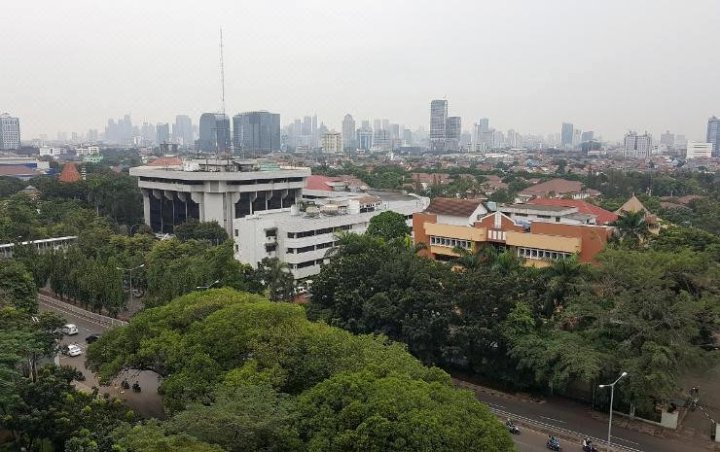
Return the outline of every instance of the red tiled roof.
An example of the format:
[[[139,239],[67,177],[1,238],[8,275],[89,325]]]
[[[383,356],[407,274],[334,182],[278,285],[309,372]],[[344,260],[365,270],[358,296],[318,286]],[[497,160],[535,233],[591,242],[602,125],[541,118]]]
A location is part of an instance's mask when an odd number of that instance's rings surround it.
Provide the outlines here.
[[[425,210],[426,213],[454,216],[469,217],[482,204],[482,200],[447,198],[438,198],[431,199],[430,205]]]
[[[558,195],[570,193],[578,193],[582,192],[582,183],[578,181],[573,181],[557,178],[548,181],[536,184],[525,189],[520,192],[522,194],[540,196],[545,196],[552,192]]]
[[[147,164],[150,166],[182,166],[182,160],[178,157],[160,157]]]
[[[306,179],[306,183],[305,188],[311,190],[332,191],[332,189],[329,185],[329,183],[336,182],[336,179],[331,177],[319,175],[311,175]]]
[[[69,183],[73,183],[78,181],[82,178],[75,164],[71,162],[65,164],[58,178],[59,182]]]
[[[579,213],[595,215],[597,224],[604,225],[612,223],[618,219],[618,215],[587,202],[580,200],[554,199],[537,198],[528,202],[531,204],[537,205],[554,206],[573,207],[577,208]]]

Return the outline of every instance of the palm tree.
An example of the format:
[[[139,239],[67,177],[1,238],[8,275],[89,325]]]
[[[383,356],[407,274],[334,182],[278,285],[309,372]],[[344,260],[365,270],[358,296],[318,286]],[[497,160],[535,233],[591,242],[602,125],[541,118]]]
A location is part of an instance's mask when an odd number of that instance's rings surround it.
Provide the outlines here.
[[[649,235],[649,226],[646,220],[646,213],[641,210],[634,212],[629,212],[623,211],[620,217],[615,221],[614,225],[616,228],[618,236],[621,242],[629,242],[630,247],[636,247],[643,243]]]

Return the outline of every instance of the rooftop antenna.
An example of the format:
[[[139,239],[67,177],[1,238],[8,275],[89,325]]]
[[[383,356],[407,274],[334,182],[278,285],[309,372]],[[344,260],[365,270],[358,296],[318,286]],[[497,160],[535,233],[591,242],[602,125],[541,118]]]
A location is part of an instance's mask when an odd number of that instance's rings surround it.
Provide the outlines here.
[[[221,89],[222,113],[224,114],[226,113],[225,104],[225,89],[224,66],[224,62],[223,41],[223,37],[222,26],[220,29],[220,53]]]
[[[225,140],[229,131],[224,129],[225,120],[226,116],[225,95],[224,59],[223,32],[222,27],[220,27],[220,71],[221,93],[221,109],[223,124],[223,149],[224,157],[229,161],[229,156],[227,153],[227,149],[224,149],[225,145]],[[220,150],[221,145],[220,134],[220,129],[217,125],[217,119],[216,121],[216,161],[219,163],[221,159]],[[231,142],[232,147],[232,139]]]

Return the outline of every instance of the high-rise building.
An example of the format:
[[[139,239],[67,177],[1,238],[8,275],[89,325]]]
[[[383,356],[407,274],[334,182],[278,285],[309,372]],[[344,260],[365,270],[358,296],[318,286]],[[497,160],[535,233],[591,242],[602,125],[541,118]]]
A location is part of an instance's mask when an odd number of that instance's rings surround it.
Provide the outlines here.
[[[359,129],[357,129],[356,136],[356,140],[358,148],[365,151],[369,151],[373,144],[373,130],[369,126],[369,121],[363,121],[363,126]]]
[[[175,121],[174,133],[173,135],[175,142],[181,146],[186,147],[190,147],[193,143],[193,129],[192,120],[189,116],[185,115],[177,115]]]
[[[430,111],[430,152],[445,152],[446,130],[448,111],[448,104],[447,100],[436,100],[431,100]]]
[[[158,123],[156,126],[156,144],[168,143],[170,139],[170,128],[169,123]]]
[[[342,132],[343,148],[350,150],[355,149],[356,146],[355,141],[355,128],[356,124],[354,119],[350,114],[346,114],[342,122]]]
[[[710,158],[712,154],[712,143],[704,143],[689,141],[687,145],[686,159],[688,160],[698,158]]]
[[[0,114],[0,150],[10,150],[19,149],[21,141],[19,118],[10,116],[7,112],[3,114]]]
[[[675,136],[676,135],[672,134],[669,130],[662,134],[661,133],[660,143],[668,147],[669,148],[673,148],[675,145]]]
[[[566,149],[568,148],[572,148],[573,144],[574,128],[573,124],[569,123],[562,123],[561,132],[561,147]]]
[[[200,118],[199,125],[199,136],[197,144],[197,149],[206,152],[228,152],[231,147],[230,121],[226,114],[218,113],[203,113]]]
[[[341,133],[333,131],[324,133],[322,140],[322,148],[324,153],[331,154],[335,154],[342,153],[343,149],[343,136]]]
[[[588,142],[593,140],[594,138],[594,132],[592,131],[583,131],[581,135],[581,142]]]
[[[712,153],[713,157],[720,156],[720,119],[714,116],[713,116],[708,120],[707,131],[707,137],[706,142],[713,144]]]
[[[646,132],[642,135],[638,135],[635,131],[631,131],[625,135],[624,142],[624,149],[625,157],[632,158],[646,159],[651,156],[653,147],[652,140],[652,136]]]
[[[459,152],[459,145],[462,132],[461,121],[461,117],[457,116],[447,118],[446,123],[445,140],[446,140],[445,147],[446,152]]]
[[[96,129],[89,129],[87,135],[87,140],[90,142],[97,142],[99,137],[98,130]]]
[[[280,114],[272,113],[265,111],[254,111],[238,114],[233,117],[234,143],[237,152],[247,156],[252,155],[269,153],[280,150]]]

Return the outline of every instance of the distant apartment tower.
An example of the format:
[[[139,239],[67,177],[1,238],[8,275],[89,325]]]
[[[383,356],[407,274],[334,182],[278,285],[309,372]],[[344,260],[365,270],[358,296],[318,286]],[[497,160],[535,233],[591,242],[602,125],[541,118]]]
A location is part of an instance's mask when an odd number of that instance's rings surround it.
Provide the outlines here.
[[[460,147],[460,141],[462,133],[461,117],[457,116],[448,117],[446,121],[446,145],[445,147],[448,152],[458,152]]]
[[[12,150],[20,148],[20,129],[19,118],[13,117],[6,113],[0,115],[0,150]]]
[[[342,153],[343,149],[343,137],[341,133],[332,131],[324,134],[322,138],[322,148],[324,153],[331,154],[337,154]]]
[[[193,141],[193,131],[192,120],[189,116],[185,115],[177,115],[175,121],[174,131],[173,135],[175,140],[179,145],[187,147],[192,145]]]
[[[561,147],[565,149],[573,147],[574,127],[572,123],[562,123],[561,130]]]
[[[198,150],[206,152],[228,152],[231,147],[230,121],[226,114],[218,113],[205,113],[200,116],[199,129]]]
[[[156,126],[156,144],[168,143],[170,138],[170,127],[168,123],[158,123]]]
[[[625,135],[624,142],[624,152],[626,157],[631,158],[646,159],[651,156],[653,145],[652,140],[652,136],[646,132],[642,135],[638,135],[635,131],[631,131]]]
[[[712,143],[704,143],[689,141],[687,145],[686,159],[689,160],[697,158],[710,158],[712,155],[712,151],[713,147]]]
[[[430,133],[430,152],[445,152],[446,130],[448,114],[448,104],[447,100],[431,100]]]
[[[346,114],[342,122],[342,134],[343,148],[349,150],[354,150],[356,146],[355,137],[355,130],[356,124],[354,119],[350,114]]]
[[[265,111],[254,111],[238,114],[233,117],[234,143],[236,151],[247,156],[261,154],[266,154],[271,152],[280,150],[280,114],[272,113]]]
[[[707,130],[707,134],[706,141],[712,144],[712,153],[713,157],[720,156],[720,119],[714,116],[712,116],[708,121]]]

